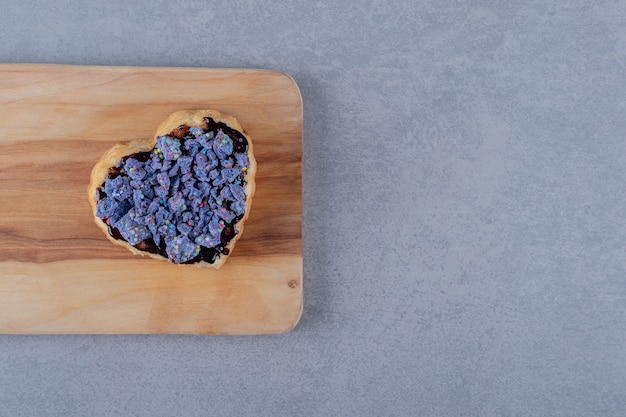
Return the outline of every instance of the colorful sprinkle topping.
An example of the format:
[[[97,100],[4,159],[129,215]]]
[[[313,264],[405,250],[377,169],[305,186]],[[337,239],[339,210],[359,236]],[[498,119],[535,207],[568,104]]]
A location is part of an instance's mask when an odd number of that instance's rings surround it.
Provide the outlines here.
[[[249,164],[246,147],[234,147],[232,137],[238,133],[224,129],[204,130],[198,127],[190,127],[183,138],[174,137],[174,131],[168,135],[158,137],[153,151],[140,153],[123,158],[99,189],[99,198],[95,213],[131,245],[166,256],[174,263],[196,262],[202,260],[213,262],[220,253],[229,253],[225,247],[233,235],[231,226],[227,237],[223,233],[227,225],[236,225],[246,211],[245,177]],[[241,137],[237,137],[238,144],[246,140]],[[208,125],[215,124],[212,119],[207,119]]]

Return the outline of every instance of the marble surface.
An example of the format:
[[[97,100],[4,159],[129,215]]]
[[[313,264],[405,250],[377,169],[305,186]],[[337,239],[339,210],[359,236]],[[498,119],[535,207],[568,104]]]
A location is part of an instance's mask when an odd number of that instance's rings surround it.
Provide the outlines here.
[[[267,68],[289,72],[300,86],[304,102],[304,209],[305,305],[301,322],[292,333],[276,336],[230,337],[153,336],[0,336],[0,416],[218,415],[223,416],[623,416],[626,405],[626,116],[626,1],[482,1],[466,2],[443,0],[382,2],[126,1],[0,1],[0,6],[0,62]]]

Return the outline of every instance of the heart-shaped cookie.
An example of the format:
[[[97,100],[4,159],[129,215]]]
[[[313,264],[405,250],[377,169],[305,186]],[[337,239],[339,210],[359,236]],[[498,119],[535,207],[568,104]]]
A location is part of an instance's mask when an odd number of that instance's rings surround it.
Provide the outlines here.
[[[244,223],[249,214],[255,187],[256,162],[253,154],[252,141],[234,117],[215,110],[196,110],[174,112],[157,130],[154,138],[118,144],[107,151],[92,170],[88,193],[96,223],[111,241],[128,249],[134,253],[179,264],[189,264],[218,268],[223,265],[243,231]]]

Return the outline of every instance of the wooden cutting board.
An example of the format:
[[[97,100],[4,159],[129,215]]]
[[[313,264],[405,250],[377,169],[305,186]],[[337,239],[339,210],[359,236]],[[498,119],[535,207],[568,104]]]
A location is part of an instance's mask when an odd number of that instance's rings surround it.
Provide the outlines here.
[[[302,106],[300,92],[292,79],[283,73],[261,70],[166,68],[144,67],[106,67],[0,64],[0,333],[179,333],[202,334],[260,334],[288,332],[298,323],[302,308],[302,192],[301,185],[302,151]],[[220,270],[174,265],[137,256],[109,242],[93,221],[87,197],[90,170],[103,153],[116,142],[151,137],[162,120],[175,110],[213,108],[236,116],[252,138],[258,163],[257,186],[249,219],[232,255]]]

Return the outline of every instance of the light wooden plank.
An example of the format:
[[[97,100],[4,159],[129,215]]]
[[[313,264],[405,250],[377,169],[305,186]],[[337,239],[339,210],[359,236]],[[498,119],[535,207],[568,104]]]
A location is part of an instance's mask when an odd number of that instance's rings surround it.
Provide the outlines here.
[[[298,322],[302,307],[302,106],[298,87],[286,74],[263,70],[61,66],[0,64],[0,333],[157,333],[246,334],[278,333],[290,330]],[[258,166],[255,197],[245,231],[224,267],[218,271],[188,266],[171,265],[135,256],[109,242],[94,224],[86,194],[90,170],[102,153],[116,142],[152,136],[159,123],[176,110],[211,107],[236,116],[253,139]]]

